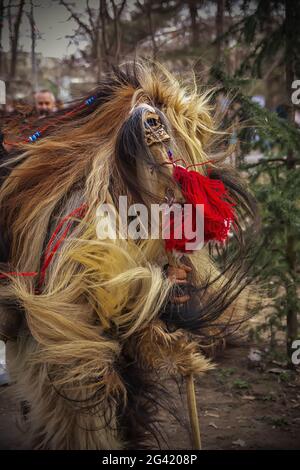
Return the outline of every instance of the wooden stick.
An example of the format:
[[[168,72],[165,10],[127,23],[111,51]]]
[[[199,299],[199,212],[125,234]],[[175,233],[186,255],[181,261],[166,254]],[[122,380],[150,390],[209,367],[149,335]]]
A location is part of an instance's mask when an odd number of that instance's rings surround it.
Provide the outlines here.
[[[193,445],[194,450],[200,450],[202,449],[200,432],[200,428],[196,400],[193,374],[189,374],[186,378],[187,402],[190,422],[192,435]],[[172,253],[168,252],[167,254],[170,267],[171,266],[176,267],[180,266],[180,257],[182,256],[177,257]]]
[[[186,378],[187,401],[190,421],[192,433],[193,445],[193,450],[202,450],[202,449],[199,420],[198,415],[196,400],[193,374],[189,374]]]

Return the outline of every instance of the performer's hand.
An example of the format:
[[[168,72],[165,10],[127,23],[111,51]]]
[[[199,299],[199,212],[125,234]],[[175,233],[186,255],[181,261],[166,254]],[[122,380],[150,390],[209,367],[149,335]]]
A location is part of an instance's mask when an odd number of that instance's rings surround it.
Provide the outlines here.
[[[168,266],[167,271],[167,275],[171,282],[173,282],[180,286],[181,285],[185,285],[188,283],[187,278],[188,273],[193,269],[188,266],[182,264],[180,267]],[[186,302],[190,299],[190,295],[186,295],[182,296],[177,296],[172,299],[172,303],[173,302],[177,304],[181,304]]]

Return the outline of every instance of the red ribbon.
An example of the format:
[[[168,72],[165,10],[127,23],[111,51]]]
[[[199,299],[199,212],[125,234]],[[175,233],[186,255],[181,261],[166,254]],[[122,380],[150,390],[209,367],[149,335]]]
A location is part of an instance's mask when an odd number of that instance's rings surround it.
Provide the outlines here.
[[[34,277],[40,275],[39,284],[39,288],[41,288],[44,282],[47,270],[54,256],[65,239],[69,232],[73,222],[69,222],[67,226],[60,237],[52,248],[51,247],[56,237],[66,222],[72,217],[76,216],[83,217],[86,211],[87,206],[84,204],[79,207],[63,218],[58,225],[52,235],[47,245],[45,252],[43,264],[40,272],[16,272],[0,273],[0,279],[6,278],[11,276],[28,277]]]

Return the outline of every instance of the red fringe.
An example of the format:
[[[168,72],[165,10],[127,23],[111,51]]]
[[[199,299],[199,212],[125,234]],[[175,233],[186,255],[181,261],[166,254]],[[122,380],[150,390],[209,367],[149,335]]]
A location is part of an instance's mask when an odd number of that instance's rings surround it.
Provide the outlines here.
[[[208,242],[212,240],[223,242],[227,239],[231,225],[235,218],[234,205],[226,188],[221,180],[212,179],[208,176],[205,176],[195,171],[190,171],[183,167],[175,165],[173,175],[175,179],[179,184],[183,195],[187,204],[192,204],[192,221],[187,221],[192,224],[192,229],[196,230],[196,204],[204,204],[204,242]],[[165,241],[165,246],[167,251],[175,250],[181,252],[187,252],[185,246],[187,242],[193,242],[193,240],[187,240],[184,236],[184,224],[187,223],[182,215],[178,221],[171,217],[170,224],[171,224],[170,231],[171,238]],[[182,239],[176,239],[176,235],[180,234],[179,230],[182,230]]]

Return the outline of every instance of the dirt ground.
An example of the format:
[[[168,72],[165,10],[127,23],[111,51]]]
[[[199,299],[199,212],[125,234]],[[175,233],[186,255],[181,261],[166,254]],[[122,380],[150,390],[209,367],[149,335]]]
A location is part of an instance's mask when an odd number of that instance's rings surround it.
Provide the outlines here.
[[[300,449],[300,371],[290,371],[285,368],[283,362],[264,352],[264,346],[260,345],[259,349],[263,357],[258,356],[258,361],[249,359],[249,353],[257,360],[257,353],[252,350],[258,346],[247,343],[242,346],[227,349],[218,357],[216,370],[210,372],[198,382],[196,388],[201,427],[203,449]],[[20,426],[16,425],[19,406],[12,399],[9,386],[0,388],[0,449],[22,449],[22,432]],[[179,449],[191,449],[188,430],[181,426],[169,416],[164,415],[164,423],[163,427],[167,435],[167,443],[161,442],[162,448]],[[182,418],[186,421],[187,426],[185,406],[179,405]]]
[[[232,449],[300,449],[300,371],[288,371],[280,361],[270,358],[265,353],[258,363],[249,360],[248,355],[258,346],[247,344],[242,347],[226,349],[216,361],[216,369],[210,372],[198,382],[196,390],[201,429],[202,443],[204,449]],[[172,428],[168,433],[170,448],[184,449],[190,447],[188,436],[179,431],[173,423]]]

